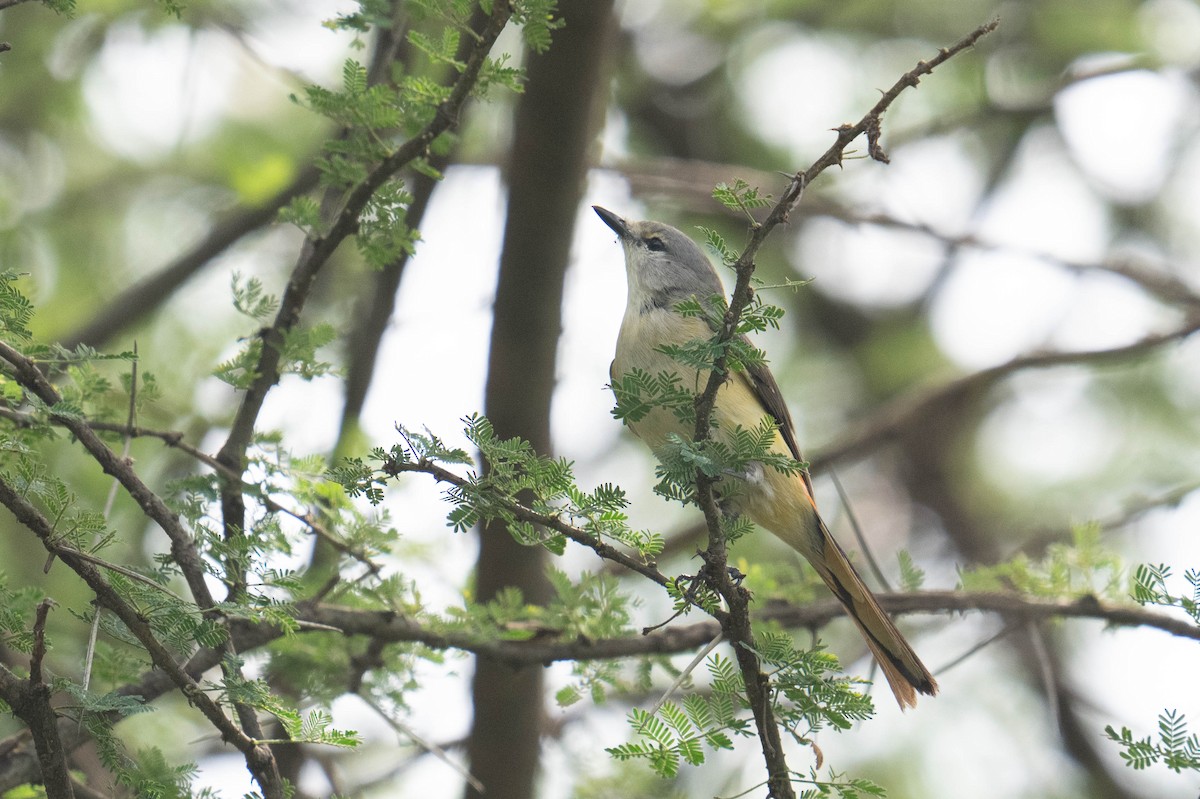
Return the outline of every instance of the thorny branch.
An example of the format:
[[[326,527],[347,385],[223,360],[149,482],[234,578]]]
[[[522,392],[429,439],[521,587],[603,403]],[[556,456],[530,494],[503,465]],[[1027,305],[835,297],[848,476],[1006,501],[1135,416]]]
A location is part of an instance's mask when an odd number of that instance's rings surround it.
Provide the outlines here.
[[[297,618],[315,625],[314,630],[333,628],[347,635],[365,635],[384,642],[419,642],[436,649],[461,649],[501,660],[515,666],[571,660],[587,661],[688,652],[712,640],[720,630],[718,622],[706,621],[680,627],[663,628],[649,635],[594,640],[543,638],[519,641],[432,630],[413,619],[393,613],[302,603]],[[1200,627],[1186,619],[1137,606],[1119,604],[1089,596],[1072,599],[1036,598],[1000,592],[925,591],[913,593],[882,593],[876,595],[885,609],[898,615],[981,611],[1034,621],[1061,618],[1095,619],[1116,626],[1153,628],[1180,638],[1200,641]],[[756,620],[774,622],[793,629],[819,628],[845,615],[839,604],[833,599],[802,605],[769,605],[754,615]]]
[[[246,514],[242,477],[246,456],[262,406],[269,392],[280,380],[283,345],[287,334],[295,328],[317,275],[336,249],[357,229],[358,217],[377,190],[400,169],[424,153],[438,136],[456,126],[461,108],[473,89],[492,46],[512,14],[511,2],[498,0],[492,6],[492,13],[476,36],[476,43],[449,95],[431,122],[401,145],[349,193],[325,234],[307,238],[284,292],[273,325],[261,332],[262,348],[255,370],[256,377],[245,394],[231,426],[229,435],[216,457],[226,478],[221,493],[221,509],[226,537],[231,539],[243,535]],[[246,585],[244,568],[231,562],[227,567],[226,581],[230,599],[236,602]],[[251,731],[258,727],[251,711],[238,705],[239,716]]]
[[[429,125],[401,146],[351,192],[326,236],[308,239],[285,293],[274,325],[266,331],[256,379],[237,414],[229,438],[215,460],[238,476],[227,481],[221,502],[228,533],[239,536],[244,520],[241,469],[263,399],[279,379],[282,342],[286,333],[294,327],[317,272],[343,240],[354,232],[356,219],[375,191],[396,171],[420,155],[438,136],[456,124],[460,108],[470,94],[492,45],[512,14],[511,3],[501,0],[492,4],[492,13],[448,98]],[[102,604],[112,609],[148,650],[157,666],[171,675],[174,683],[199,707],[227,740],[240,748],[265,797],[283,796],[283,783],[270,750],[254,740],[261,737],[253,710],[238,704],[235,709],[244,731],[223,714],[221,707],[205,696],[187,673],[181,670],[144,622],[107,583],[95,564],[50,541],[52,527],[26,499],[0,484],[0,498],[20,520],[44,538],[45,544],[89,584]],[[215,615],[215,602],[205,582],[203,565],[189,534],[156,494],[145,486],[125,460],[115,455],[86,423],[75,417],[50,413],[52,421],[67,427],[107,472],[117,478],[146,514],[165,530],[172,543],[172,554],[182,570],[198,606],[208,616]],[[0,357],[10,363],[18,381],[50,408],[59,403],[60,396],[28,358],[6,344],[0,344]],[[227,583],[235,601],[242,581],[232,572]],[[173,276],[192,265],[186,263],[171,271]],[[234,645],[230,642],[224,651],[232,655]]]
[[[721,629],[716,620],[665,628],[651,634],[596,640],[547,636],[524,641],[500,640],[492,636],[431,629],[410,617],[390,611],[367,610],[312,602],[297,603],[298,634],[333,631],[345,636],[365,637],[376,643],[419,643],[438,650],[457,649],[492,658],[515,667],[561,661],[584,661],[685,653],[707,644]],[[914,593],[877,593],[882,606],[893,615],[972,612],[996,613],[1025,623],[1061,618],[1093,619],[1111,626],[1152,628],[1179,637],[1200,642],[1200,628],[1186,619],[1155,610],[1085,596],[1077,598],[1036,598],[997,592],[929,591]],[[818,628],[845,615],[839,604],[833,599],[801,605],[769,604],[755,614],[755,621],[770,621],[793,629]],[[283,629],[235,620],[231,627],[232,641],[239,652],[250,652],[284,636]],[[116,691],[122,695],[139,696],[149,703],[176,686],[161,671],[150,671],[139,681]],[[194,679],[220,662],[220,650],[202,649],[181,668]],[[82,743],[75,721],[62,718],[59,732],[69,749]],[[16,772],[33,775],[33,759],[28,759],[26,770]],[[0,751],[10,751],[5,741],[0,739]],[[0,791],[12,786],[0,780]]]
[[[360,215],[376,192],[399,170],[424,154],[437,138],[457,125],[460,112],[475,86],[492,46],[514,12],[510,0],[495,0],[480,30],[475,32],[476,45],[465,62],[445,101],[440,104],[434,117],[424,128],[399,146],[350,191],[338,209],[326,232],[320,235],[310,234],[303,244],[299,258],[282,295],[276,316],[271,326],[261,331],[261,347],[252,382],[246,392],[231,425],[229,435],[215,458],[227,469],[237,473],[238,478],[226,478],[220,493],[221,512],[226,539],[242,537],[246,522],[246,509],[241,476],[260,413],[267,396],[281,377],[284,344],[289,333],[295,329],[318,274],[344,240],[356,232]],[[228,562],[226,568],[227,600],[238,601],[247,589],[245,564]],[[236,709],[243,725],[257,737],[261,737],[253,708],[238,703]]]
[[[928,237],[949,250],[976,250],[1008,253],[1029,258],[1079,274],[1106,273],[1125,278],[1162,303],[1192,311],[1200,309],[1200,294],[1177,276],[1184,268],[1180,266],[1157,268],[1134,257],[1112,258],[1099,262],[1072,261],[1045,252],[991,240],[973,233],[952,233],[924,223],[905,220],[882,212],[865,212],[838,204],[826,197],[810,198],[803,206],[793,210],[807,218],[826,217],[854,226],[865,225],[915,233]],[[698,209],[711,207],[711,187],[734,173],[751,185],[763,185],[775,178],[777,174],[735,165],[688,159],[658,158],[620,163],[615,169],[629,182],[634,196],[666,194]]]
[[[74,415],[57,415],[51,412],[51,421],[68,429],[106,473],[117,479],[146,515],[164,531],[170,540],[172,557],[181,570],[195,601],[202,611],[211,612],[215,602],[205,580],[205,567],[189,532],[161,498],[144,483],[129,463],[113,452],[86,421]],[[28,391],[51,409],[61,401],[61,396],[39,369],[36,363],[5,342],[0,341],[0,358],[11,365],[15,379]]]
[[[545,527],[581,545],[591,549],[602,558],[618,563],[626,568],[640,574],[665,588],[671,584],[670,579],[660,572],[654,564],[643,562],[606,543],[580,528],[570,525],[557,516],[538,512],[514,500],[506,503],[506,508],[516,519]],[[408,472],[425,473],[440,481],[462,488],[470,486],[468,480],[428,460],[422,459],[415,462],[406,463],[395,461],[385,465],[384,470],[393,476]]]
[[[223,739],[239,749],[266,796],[274,799],[283,797],[284,791],[271,751],[248,736],[226,716],[220,705],[188,674],[177,663],[174,656],[157,638],[147,620],[114,589],[95,564],[78,556],[72,548],[61,545],[53,524],[30,502],[4,480],[0,480],[0,503],[7,507],[20,523],[37,535],[45,547],[82,578],[103,606],[114,613],[136,638],[149,655],[156,667],[166,673],[173,683],[221,734]]]
[[[425,128],[399,147],[351,191],[325,235],[305,240],[300,258],[283,294],[276,317],[271,327],[263,331],[261,355],[255,369],[257,377],[246,393],[232,424],[229,437],[216,458],[225,465],[240,472],[263,404],[268,393],[279,380],[283,341],[286,334],[296,326],[314,280],[322,267],[344,240],[355,232],[359,215],[375,192],[396,172],[424,153],[433,141],[456,125],[462,107],[470,95],[490,50],[512,13],[511,4],[505,0],[497,0],[482,30],[475,32],[477,45],[466,62],[448,98]],[[244,524],[244,510],[239,483],[231,483],[223,493],[222,510],[227,531],[235,536]]]
[[[916,86],[921,78],[958,53],[969,48],[997,27],[998,19],[979,27],[949,48],[943,48],[930,62],[922,61],[899,79],[857,124],[839,126],[834,144],[805,171],[796,173],[779,200],[763,222],[752,224],[750,240],[733,266],[737,279],[726,313],[714,342],[719,348],[734,338],[743,311],[750,302],[752,294],[751,282],[757,253],[768,235],[780,224],[786,221],[808,185],[827,168],[841,164],[846,147],[861,134],[867,134],[869,155],[874,159],[886,162],[887,157],[879,143],[882,116],[898,96],[907,88]],[[698,469],[696,475],[696,500],[707,521],[709,547],[704,557],[708,576],[727,604],[729,614],[721,629],[732,645],[742,672],[749,702],[754,716],[767,769],[769,794],[777,799],[795,796],[771,707],[769,678],[763,674],[753,649],[754,644],[748,609],[749,595],[733,582],[727,571],[727,552],[720,524],[721,514],[714,496],[714,480]],[[711,417],[719,388],[728,377],[727,354],[723,351],[715,360],[704,390],[696,399],[695,441],[700,442],[709,438]]]

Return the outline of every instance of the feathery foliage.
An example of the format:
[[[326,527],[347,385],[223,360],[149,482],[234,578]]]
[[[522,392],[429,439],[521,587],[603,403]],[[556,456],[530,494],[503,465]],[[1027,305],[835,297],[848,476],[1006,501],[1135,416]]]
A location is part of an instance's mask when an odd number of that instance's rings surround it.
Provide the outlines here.
[[[1189,731],[1185,716],[1175,710],[1164,710],[1159,717],[1157,742],[1150,736],[1137,739],[1129,728],[1123,726],[1119,732],[1111,725],[1105,727],[1105,732],[1109,739],[1121,747],[1120,755],[1129,767],[1138,770],[1160,763],[1176,773],[1187,771],[1200,771],[1200,736]]]

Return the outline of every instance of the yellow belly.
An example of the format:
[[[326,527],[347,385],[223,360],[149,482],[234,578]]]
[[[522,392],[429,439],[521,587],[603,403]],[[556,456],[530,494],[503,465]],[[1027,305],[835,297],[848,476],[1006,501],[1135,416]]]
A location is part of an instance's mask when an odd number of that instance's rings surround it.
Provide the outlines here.
[[[696,393],[703,392],[709,372],[701,373],[658,351],[658,346],[683,344],[691,340],[711,337],[711,331],[703,321],[663,311],[653,311],[643,314],[627,314],[621,326],[612,376],[617,380],[637,368],[655,376],[664,372],[678,375],[683,386]],[[803,480],[798,474],[784,474],[770,467],[750,471],[736,486],[726,485],[722,493],[735,497],[733,507],[803,552],[812,550],[816,513]],[[754,429],[768,416],[743,373],[735,373],[719,389],[713,415],[715,438],[726,438],[735,428]],[[696,431],[680,421],[669,409],[655,408],[638,421],[629,424],[632,431],[658,454],[672,433],[690,441]],[[770,451],[787,455],[791,454],[782,436],[777,432]]]
[[[635,370],[642,370],[653,376],[663,373],[679,375],[682,386],[697,394],[703,391],[707,383],[709,372],[702,373],[658,351],[662,346],[684,344],[692,340],[709,338],[712,334],[706,323],[696,318],[687,318],[662,309],[642,314],[627,314],[622,322],[613,363],[613,376],[616,380]],[[719,389],[713,415],[717,436],[722,436],[740,426],[746,429],[757,428],[768,414],[756,397],[744,374],[735,373]],[[687,439],[694,437],[694,430],[681,422],[670,410],[657,408],[630,426],[633,432],[656,452],[665,444],[669,435],[673,433]],[[788,454],[788,448],[782,437],[777,434],[772,451]]]

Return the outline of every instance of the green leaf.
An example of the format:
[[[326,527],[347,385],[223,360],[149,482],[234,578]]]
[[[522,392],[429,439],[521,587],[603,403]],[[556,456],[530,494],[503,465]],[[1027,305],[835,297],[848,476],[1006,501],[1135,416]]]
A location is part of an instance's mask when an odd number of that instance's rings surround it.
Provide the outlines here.
[[[568,707],[576,703],[583,698],[575,686],[569,685],[558,690],[555,695],[556,703],[563,708]]]
[[[712,195],[716,200],[731,210],[745,212],[749,217],[749,212],[753,209],[771,205],[774,201],[771,195],[761,193],[757,187],[753,187],[741,178],[734,180],[733,184],[719,183],[714,189]]]
[[[1142,770],[1160,762],[1178,774],[1184,771],[1200,771],[1200,736],[1189,732],[1185,715],[1175,710],[1166,710],[1159,715],[1158,727],[1159,739],[1157,743],[1148,736],[1136,739],[1131,730],[1123,726],[1119,733],[1110,724],[1104,728],[1109,739],[1121,747],[1120,756],[1131,769]]]
[[[907,550],[902,549],[897,552],[901,583],[901,590],[905,592],[912,592],[919,591],[924,584],[925,572],[916,565],[911,555]]]
[[[698,228],[704,236],[705,242],[710,249],[718,256],[724,265],[731,266],[737,262],[739,255],[729,248],[724,238],[714,229],[702,226],[698,226]]]
[[[262,282],[256,276],[244,280],[240,274],[235,271],[231,280],[231,286],[234,307],[238,312],[259,322],[266,321],[277,311],[279,303],[276,297],[265,292]]]

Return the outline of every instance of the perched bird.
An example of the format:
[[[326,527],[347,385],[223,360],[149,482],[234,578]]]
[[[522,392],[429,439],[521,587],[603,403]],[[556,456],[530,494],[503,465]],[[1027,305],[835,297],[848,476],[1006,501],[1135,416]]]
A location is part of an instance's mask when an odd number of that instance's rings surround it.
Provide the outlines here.
[[[678,374],[682,385],[702,391],[709,377],[663,353],[660,348],[712,337],[714,330],[703,316],[684,316],[675,310],[677,304],[693,297],[702,302],[724,291],[719,278],[703,250],[680,230],[655,221],[629,221],[599,206],[592,208],[618,236],[624,250],[628,285],[627,303],[611,369],[613,385],[632,371]],[[747,516],[802,554],[845,608],[877,660],[901,708],[915,706],[917,692],[935,695],[939,686],[859,576],[819,515],[808,472],[790,473],[752,463],[732,493],[732,509]],[[768,416],[778,427],[772,451],[802,460],[789,413],[775,378],[765,365],[752,365],[732,373],[718,391],[712,419],[717,437],[738,427],[753,431]],[[628,427],[658,454],[673,434],[690,441],[693,434],[669,409],[655,408]]]

